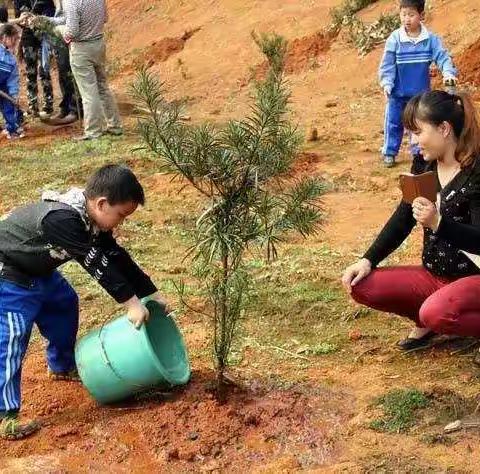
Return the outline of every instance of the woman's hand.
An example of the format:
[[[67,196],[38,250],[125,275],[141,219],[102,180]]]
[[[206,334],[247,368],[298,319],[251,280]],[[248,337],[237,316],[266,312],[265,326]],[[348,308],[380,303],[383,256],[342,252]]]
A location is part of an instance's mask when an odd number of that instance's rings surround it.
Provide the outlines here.
[[[367,258],[362,258],[357,262],[346,269],[342,277],[342,284],[348,293],[351,293],[353,285],[354,286],[371,272],[371,263]]]
[[[430,228],[435,233],[438,228],[440,220],[440,215],[436,207],[432,202],[427,199],[423,197],[418,197],[413,201],[412,205],[412,209],[413,215],[417,222],[421,224],[424,227]]]

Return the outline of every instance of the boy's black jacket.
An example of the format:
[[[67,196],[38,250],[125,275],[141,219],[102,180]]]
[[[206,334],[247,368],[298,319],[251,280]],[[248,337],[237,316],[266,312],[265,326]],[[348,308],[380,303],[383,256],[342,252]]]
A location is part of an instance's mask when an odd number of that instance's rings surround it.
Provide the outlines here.
[[[76,260],[117,302],[122,303],[135,295],[141,298],[155,292],[156,288],[150,279],[138,266],[124,249],[118,245],[110,232],[95,232],[81,214],[72,207],[61,202],[43,200],[17,209],[0,221],[0,262],[31,277],[49,276],[58,266],[72,259]]]

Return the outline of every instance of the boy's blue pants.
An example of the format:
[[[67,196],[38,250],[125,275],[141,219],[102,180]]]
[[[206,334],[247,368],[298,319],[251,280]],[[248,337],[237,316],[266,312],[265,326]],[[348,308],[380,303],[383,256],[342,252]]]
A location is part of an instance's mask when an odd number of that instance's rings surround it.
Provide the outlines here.
[[[33,279],[32,285],[28,288],[0,279],[0,412],[11,411],[16,411],[20,410],[21,394],[20,388],[22,363],[27,347],[34,322],[41,333],[48,341],[46,353],[48,366],[54,372],[60,372],[69,371],[75,368],[74,348],[78,326],[78,296],[71,286],[58,272],[54,272],[51,276]]]
[[[9,133],[13,133],[16,132],[19,126],[18,119],[18,112],[16,107],[9,101],[1,97],[0,98],[0,110],[4,118],[6,124],[6,128]]]
[[[410,99],[409,97],[396,97],[390,96],[387,102],[385,111],[384,132],[384,145],[382,150],[383,156],[397,156],[401,145],[404,133],[404,129],[402,121],[402,115],[406,105]],[[421,153],[417,145],[412,143],[410,138],[410,151],[413,156]]]

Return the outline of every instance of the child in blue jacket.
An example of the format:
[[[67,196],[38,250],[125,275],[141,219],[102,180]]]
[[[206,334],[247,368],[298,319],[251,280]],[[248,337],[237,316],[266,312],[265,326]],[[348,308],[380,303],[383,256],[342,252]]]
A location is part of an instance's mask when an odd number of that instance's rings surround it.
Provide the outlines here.
[[[385,166],[390,167],[394,166],[396,157],[401,145],[404,130],[402,122],[403,111],[408,101],[416,95],[430,90],[430,66],[433,61],[442,73],[445,85],[452,86],[456,84],[457,73],[450,56],[438,36],[428,31],[422,23],[425,4],[425,0],[400,0],[400,13],[401,27],[393,32],[387,40],[384,53],[379,70],[380,83],[387,100],[384,125],[384,145],[382,150]],[[413,156],[421,154],[415,145],[411,145],[411,151]]]
[[[15,50],[15,46],[19,39],[19,34],[17,28],[11,24],[5,23],[0,26],[0,90],[9,95],[13,100],[18,100],[19,88],[19,75],[17,62],[11,51]],[[6,134],[8,139],[19,138],[23,136],[23,132],[20,126],[19,119],[18,107],[6,98],[0,96],[0,110],[6,122]]]

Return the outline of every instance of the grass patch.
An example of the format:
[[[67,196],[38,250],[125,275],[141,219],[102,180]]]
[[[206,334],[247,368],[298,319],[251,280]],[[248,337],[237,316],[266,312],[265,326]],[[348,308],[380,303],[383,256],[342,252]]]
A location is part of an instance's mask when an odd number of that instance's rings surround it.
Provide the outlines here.
[[[334,343],[323,342],[310,347],[303,348],[297,351],[299,354],[310,355],[325,355],[333,353],[338,350],[338,345]]]
[[[382,407],[384,413],[384,417],[370,422],[370,428],[380,432],[397,433],[405,432],[415,424],[415,415],[418,410],[427,407],[430,402],[426,395],[422,392],[416,389],[407,389],[403,390],[395,390],[388,393],[377,399],[376,404]]]

